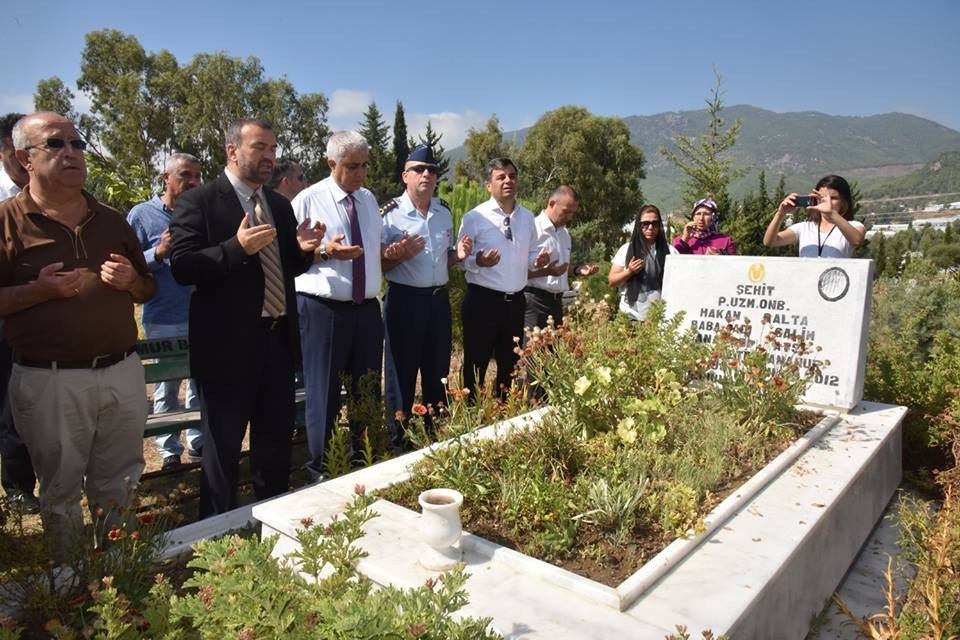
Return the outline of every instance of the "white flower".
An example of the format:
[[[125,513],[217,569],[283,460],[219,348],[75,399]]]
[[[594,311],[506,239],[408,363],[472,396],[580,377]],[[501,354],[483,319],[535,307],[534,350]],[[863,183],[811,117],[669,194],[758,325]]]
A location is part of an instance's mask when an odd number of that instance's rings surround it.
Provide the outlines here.
[[[591,382],[586,376],[582,376],[576,380],[574,386],[574,391],[577,395],[582,396],[587,390],[591,385]]]
[[[611,381],[611,368],[607,366],[601,366],[596,369],[597,375],[598,380],[605,385],[609,384]]]

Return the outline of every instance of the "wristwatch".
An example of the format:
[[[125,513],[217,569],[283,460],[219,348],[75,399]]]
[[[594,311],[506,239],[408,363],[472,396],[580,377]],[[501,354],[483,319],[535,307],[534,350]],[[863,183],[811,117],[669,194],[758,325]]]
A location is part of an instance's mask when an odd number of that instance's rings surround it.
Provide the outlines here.
[[[321,260],[321,261],[325,261],[329,260],[331,256],[330,255],[327,250],[325,245],[320,248],[319,252],[319,256]]]

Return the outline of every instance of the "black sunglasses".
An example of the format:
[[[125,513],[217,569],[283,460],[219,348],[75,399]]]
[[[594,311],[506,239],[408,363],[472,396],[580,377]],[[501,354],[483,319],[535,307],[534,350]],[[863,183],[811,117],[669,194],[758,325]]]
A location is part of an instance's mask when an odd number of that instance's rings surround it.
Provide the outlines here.
[[[434,166],[430,165],[416,165],[405,170],[420,174],[426,172],[435,175],[439,175],[439,167]]]
[[[661,223],[658,221],[640,221],[640,226],[641,228],[652,227],[659,227]]]
[[[504,227],[505,225],[504,234],[505,238],[509,241],[513,241],[513,236],[512,231],[510,227],[510,216],[504,216]]]
[[[81,139],[77,139],[65,140],[61,138],[56,138],[52,137],[44,140],[39,144],[26,146],[24,150],[28,150],[36,148],[59,149],[63,148],[68,144],[75,150],[84,151],[87,147],[87,142]]]

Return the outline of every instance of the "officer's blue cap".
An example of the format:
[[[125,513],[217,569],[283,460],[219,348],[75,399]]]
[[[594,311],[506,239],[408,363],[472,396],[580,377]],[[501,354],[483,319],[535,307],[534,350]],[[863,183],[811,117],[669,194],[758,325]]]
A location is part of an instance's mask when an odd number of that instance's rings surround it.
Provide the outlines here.
[[[407,158],[407,162],[421,162],[429,165],[438,166],[431,146],[424,144],[422,144],[412,148]]]

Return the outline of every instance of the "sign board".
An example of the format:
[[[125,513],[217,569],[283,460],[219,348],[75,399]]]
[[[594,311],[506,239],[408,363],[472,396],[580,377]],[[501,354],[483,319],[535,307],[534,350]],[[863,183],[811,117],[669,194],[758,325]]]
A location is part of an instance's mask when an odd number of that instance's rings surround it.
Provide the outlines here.
[[[817,363],[819,371],[803,398],[803,402],[845,410],[853,409],[862,398],[872,286],[873,261],[860,259],[788,258],[749,256],[711,256],[669,255],[666,261],[663,290],[668,317],[683,311],[685,325],[696,329],[698,341],[712,342],[717,332],[729,324],[750,331],[749,339],[760,345],[768,332],[776,332],[795,341],[800,339],[821,349],[806,355],[795,355],[785,343],[783,350],[770,349],[768,361],[773,365],[796,360],[804,370]]]

